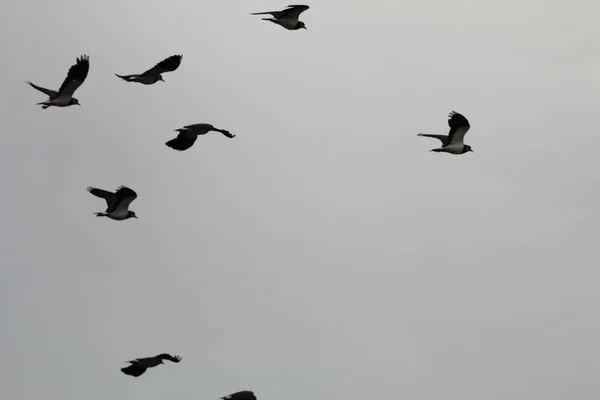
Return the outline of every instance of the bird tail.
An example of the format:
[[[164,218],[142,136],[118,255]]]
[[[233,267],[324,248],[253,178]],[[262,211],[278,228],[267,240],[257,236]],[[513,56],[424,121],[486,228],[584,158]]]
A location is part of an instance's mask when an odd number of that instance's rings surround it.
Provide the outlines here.
[[[100,212],[95,212],[94,214],[98,217],[107,216],[108,214]]]
[[[42,109],[46,109],[50,106],[47,101],[43,101],[45,102],[36,103],[36,105],[42,105]]]
[[[256,13],[252,13],[249,15],[267,15],[271,14],[272,16],[272,12],[258,12]]]
[[[432,149],[429,151],[434,152],[442,152],[445,150],[442,148],[435,148],[437,149]]]
[[[272,22],[276,22],[277,20],[273,18],[262,18],[262,20],[270,21]]]

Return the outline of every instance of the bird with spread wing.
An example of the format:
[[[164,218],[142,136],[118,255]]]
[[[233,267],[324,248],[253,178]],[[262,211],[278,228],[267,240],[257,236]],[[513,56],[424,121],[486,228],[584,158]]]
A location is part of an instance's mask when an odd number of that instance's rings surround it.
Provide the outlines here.
[[[418,136],[428,137],[437,139],[442,142],[442,147],[430,150],[434,152],[444,152],[457,155],[464,154],[468,152],[473,152],[471,146],[464,144],[464,136],[470,128],[469,122],[462,114],[452,111],[449,115],[448,123],[450,127],[449,134],[447,135],[443,135],[419,133]]]
[[[155,66],[141,74],[123,75],[114,74],[118,77],[128,82],[137,82],[146,85],[151,85],[159,81],[165,82],[164,81],[162,74],[175,71],[181,65],[182,55],[173,55],[156,64]]]
[[[86,55],[77,58],[76,64],[72,65],[69,70],[67,76],[58,91],[44,88],[29,81],[25,82],[34,88],[50,97],[45,101],[36,104],[41,105],[44,110],[51,106],[62,107],[67,107],[73,105],[81,105],[77,99],[73,97],[74,92],[84,83],[89,71],[89,57]]]
[[[98,217],[107,217],[114,220],[120,221],[132,218],[137,218],[135,212],[128,210],[128,208],[132,201],[137,198],[136,192],[129,188],[124,186],[119,186],[115,193],[89,186],[87,189],[90,193],[98,197],[105,199],[107,203],[107,208],[104,213],[100,212],[94,213]]]
[[[164,353],[153,357],[139,358],[127,362],[131,364],[125,367],[121,368],[121,370],[124,374],[136,377],[138,377],[144,373],[148,368],[152,368],[157,366],[161,364],[164,364],[162,360],[168,360],[174,363],[178,363],[181,361],[181,357],[177,355],[174,356]]]
[[[249,15],[272,15],[273,18],[262,18],[262,20],[270,21],[279,25],[286,29],[291,30],[307,29],[304,22],[298,20],[301,13],[309,9],[309,6],[305,5],[289,5],[288,8],[281,11],[276,11],[262,12],[252,13]]]

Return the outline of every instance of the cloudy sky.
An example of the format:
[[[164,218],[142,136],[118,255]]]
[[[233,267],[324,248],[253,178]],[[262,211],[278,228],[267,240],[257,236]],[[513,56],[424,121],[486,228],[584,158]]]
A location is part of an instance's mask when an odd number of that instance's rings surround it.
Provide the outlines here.
[[[428,400],[597,399],[600,391],[598,224],[599,170],[597,112],[600,99],[598,3],[588,0],[512,0],[492,3],[472,0],[370,1],[320,0],[301,16],[309,30],[288,31],[248,13],[280,9],[288,3],[271,0],[205,1],[110,0],[93,2],[24,0],[3,8],[0,18],[2,69],[0,176],[4,191],[0,251],[0,398],[14,400],[214,399],[242,389],[254,390],[260,400],[395,399]],[[38,109],[45,96],[24,84],[27,80],[56,90],[79,55],[90,54],[91,71],[76,95],[83,107]],[[122,184],[132,187],[140,195],[132,205],[140,219],[118,222],[92,215],[106,206],[84,189],[89,185],[111,190]],[[460,156],[428,152],[439,142],[415,136],[419,132],[446,133],[449,111],[463,112],[472,125],[465,139],[475,152]],[[237,134],[234,140],[215,133],[200,137],[192,149],[178,153],[164,145],[180,126],[204,121]],[[113,75],[139,73],[172,54],[183,54],[181,68],[153,86],[125,83]],[[128,359],[161,353],[182,354],[183,362],[154,368],[136,380],[118,371]]]

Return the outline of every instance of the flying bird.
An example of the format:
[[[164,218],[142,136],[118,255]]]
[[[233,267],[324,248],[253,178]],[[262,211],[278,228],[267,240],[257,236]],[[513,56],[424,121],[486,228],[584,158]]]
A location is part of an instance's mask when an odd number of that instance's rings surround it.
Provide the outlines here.
[[[182,151],[189,149],[195,142],[198,136],[207,134],[210,131],[216,131],[221,133],[228,138],[234,138],[236,135],[230,133],[229,131],[217,128],[210,124],[202,123],[198,123],[174,130],[175,131],[179,132],[177,137],[165,143],[168,146],[175,150]]]
[[[182,55],[173,55],[158,63],[152,68],[142,73],[142,74],[123,75],[114,74],[118,77],[128,82],[137,82],[146,85],[151,85],[159,81],[164,81],[161,74],[168,72],[173,72],[181,65]]]
[[[163,363],[164,365],[163,360],[168,360],[175,363],[180,363],[181,357],[177,355],[174,356],[164,353],[154,357],[140,358],[127,362],[131,364],[120,369],[124,374],[136,377],[138,377],[141,375],[149,368],[155,367]]]
[[[287,29],[292,30],[307,29],[304,22],[299,21],[299,15],[310,8],[306,5],[289,5],[288,8],[281,11],[276,11],[264,12],[252,13],[249,15],[262,15],[269,14],[273,16],[273,18],[261,18],[264,20],[270,21],[274,23],[278,24]]]
[[[128,210],[128,208],[132,201],[136,199],[137,195],[136,192],[129,188],[122,186],[117,188],[115,193],[92,187],[88,187],[87,190],[92,194],[98,197],[105,199],[108,207],[104,213],[100,212],[93,213],[98,217],[104,216],[117,221],[125,220],[131,218],[137,218],[135,212]]]
[[[75,91],[80,87],[87,77],[89,70],[89,57],[86,55],[81,55],[77,60],[76,64],[71,66],[65,79],[58,92],[53,90],[41,87],[29,81],[26,82],[32,87],[49,96],[48,100],[43,102],[37,103],[37,105],[42,105],[42,108],[45,109],[51,106],[61,107],[65,107],[73,105],[80,105],[78,99],[72,97]]]
[[[252,391],[244,390],[245,391],[241,391],[219,398],[222,400],[258,400]]]
[[[453,111],[448,114],[448,122],[450,130],[448,135],[440,135],[419,133],[418,136],[422,136],[439,139],[442,143],[442,147],[430,150],[436,152],[445,152],[457,155],[463,154],[469,152],[473,152],[472,147],[463,143],[464,137],[467,132],[470,128],[470,125],[468,121],[462,114]]]

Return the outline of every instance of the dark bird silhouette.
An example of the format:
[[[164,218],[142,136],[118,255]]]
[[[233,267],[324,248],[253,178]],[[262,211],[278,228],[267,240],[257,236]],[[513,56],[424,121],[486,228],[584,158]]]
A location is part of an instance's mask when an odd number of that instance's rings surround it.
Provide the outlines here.
[[[123,373],[131,376],[138,377],[141,375],[149,368],[155,367],[161,364],[164,364],[162,360],[168,360],[175,363],[179,363],[181,361],[181,357],[177,355],[174,356],[165,353],[152,357],[140,358],[127,362],[131,364],[120,369]]]
[[[181,65],[182,55],[173,55],[158,63],[152,68],[140,74],[126,75],[122,75],[114,74],[118,77],[128,82],[137,82],[146,85],[151,85],[159,81],[164,81],[162,75],[163,73],[176,71],[175,70]]]
[[[182,151],[189,149],[195,142],[199,135],[204,135],[210,131],[216,131],[221,133],[228,138],[234,138],[236,135],[230,133],[229,131],[217,128],[210,124],[202,123],[190,125],[174,130],[180,133],[177,137],[165,143],[168,146],[175,150]]]
[[[69,70],[67,76],[58,91],[44,88],[37,85],[29,81],[25,82],[34,88],[45,94],[49,97],[47,101],[37,103],[37,105],[42,105],[43,110],[51,106],[61,107],[65,107],[73,105],[80,105],[78,99],[72,97],[75,91],[80,87],[87,77],[89,70],[89,57],[86,55],[77,58],[76,64],[72,65]]]
[[[273,16],[273,18],[261,18],[264,20],[270,21],[279,25],[289,30],[307,29],[304,22],[298,20],[301,13],[309,9],[309,6],[305,5],[289,5],[287,9],[280,11],[260,12],[256,13],[252,13],[249,15],[262,15],[269,14]]]
[[[132,201],[136,199],[137,195],[136,192],[131,189],[124,186],[119,186],[115,193],[92,187],[88,187],[87,190],[92,194],[98,197],[105,199],[108,207],[104,213],[100,212],[94,213],[98,218],[104,216],[117,221],[125,220],[131,218],[137,218],[135,212],[128,210],[128,208]]]
[[[442,143],[442,147],[430,150],[436,152],[445,152],[457,155],[464,154],[468,152],[473,152],[472,147],[463,143],[464,137],[467,132],[470,128],[470,125],[467,119],[462,115],[452,110],[449,114],[448,124],[450,125],[449,135],[440,135],[419,133],[418,136],[422,136],[439,139]]]
[[[225,396],[220,398],[222,400],[258,400],[252,391],[244,390],[245,391],[241,391],[231,394]]]

